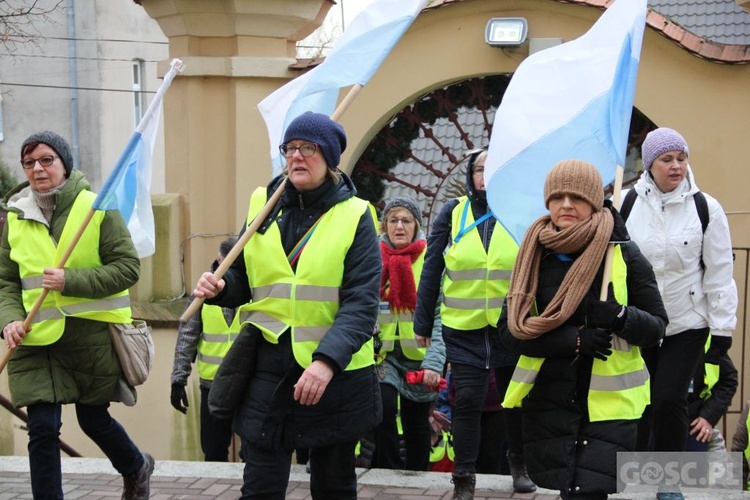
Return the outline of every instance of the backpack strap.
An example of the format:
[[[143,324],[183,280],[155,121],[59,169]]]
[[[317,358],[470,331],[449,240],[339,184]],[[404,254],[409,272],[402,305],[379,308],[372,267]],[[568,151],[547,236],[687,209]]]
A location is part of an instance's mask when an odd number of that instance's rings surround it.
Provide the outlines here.
[[[704,194],[700,191],[697,191],[693,197],[696,208],[701,224],[703,234],[705,232],[709,223],[709,214],[707,202]],[[631,211],[637,196],[635,189],[630,189],[625,196],[621,205],[619,212],[624,221],[626,222]]]
[[[706,199],[704,194],[700,191],[695,193],[693,198],[699,218],[700,219],[703,233],[705,232],[709,223],[709,213]]]
[[[626,221],[631,211],[635,201],[637,197],[637,193],[633,187],[627,193],[624,198],[620,208],[619,212],[624,221]]]

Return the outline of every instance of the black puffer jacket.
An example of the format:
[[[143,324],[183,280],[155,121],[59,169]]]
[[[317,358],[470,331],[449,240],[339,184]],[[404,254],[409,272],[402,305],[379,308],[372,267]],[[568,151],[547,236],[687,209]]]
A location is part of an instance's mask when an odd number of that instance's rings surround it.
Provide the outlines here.
[[[452,212],[459,203],[459,199],[453,199],[444,204],[432,225],[428,239],[423,268],[418,289],[418,299],[414,317],[414,330],[417,334],[429,337],[433,329],[436,307],[440,298],[445,262],[444,253],[451,243],[452,231]],[[495,329],[490,326],[476,330],[462,331],[456,330],[443,324],[442,329],[448,361],[485,368],[514,365],[518,357],[508,353],[495,334]],[[485,191],[475,191],[472,171],[475,160],[482,150],[477,150],[468,160],[465,172],[466,191],[470,201],[473,216],[476,221],[489,212]],[[495,217],[489,217],[478,225],[474,230],[478,231],[485,249],[488,249],[496,223]]]
[[[293,401],[293,387],[303,370],[294,360],[288,332],[281,334],[278,345],[263,341],[258,342],[254,369],[241,406],[235,415],[235,432],[256,445],[271,448],[282,445],[286,448],[329,445],[357,438],[380,423],[382,413],[378,382],[373,366],[357,370],[344,371],[356,351],[372,337],[378,311],[381,265],[379,247],[372,216],[367,210],[360,218],[355,237],[345,258],[339,308],[333,325],[323,338],[313,355],[313,360],[323,360],[334,369],[334,375],[319,403],[311,406],[303,406]],[[287,183],[282,200],[259,231],[263,232],[272,223],[278,224],[282,236],[284,249],[287,254],[320,216],[334,205],[356,195],[356,190],[348,177],[342,173],[342,181],[335,185],[330,179],[317,189],[302,193],[297,191],[291,183]],[[251,300],[244,258],[241,254],[223,277],[227,283],[221,294],[209,302],[227,307],[237,307]],[[276,177],[267,188],[269,199],[282,179]],[[257,265],[264,265],[261,257]]]
[[[546,358],[533,388],[522,404],[523,419],[524,457],[529,474],[534,483],[542,487],[580,494],[616,492],[616,452],[631,451],[635,448],[637,420],[619,420],[592,422],[588,419],[587,400],[593,358],[582,355],[574,362],[578,327],[585,324],[588,300],[598,300],[602,279],[601,267],[589,293],[571,318],[558,328],[532,340],[519,340],[512,336],[507,326],[507,308],[503,308],[498,326],[503,343],[510,349],[520,354]],[[625,325],[618,335],[633,345],[644,347],[655,344],[663,337],[668,319],[651,266],[634,242],[621,244],[623,258],[627,266],[628,307]],[[541,312],[550,302],[573,261],[560,260],[552,251],[542,256],[536,304]],[[614,234],[627,234],[619,220]]]

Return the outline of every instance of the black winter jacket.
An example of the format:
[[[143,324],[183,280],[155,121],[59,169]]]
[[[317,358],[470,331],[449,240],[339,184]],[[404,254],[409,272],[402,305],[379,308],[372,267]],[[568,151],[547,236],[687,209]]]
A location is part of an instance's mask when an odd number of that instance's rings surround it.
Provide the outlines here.
[[[531,478],[538,486],[578,494],[611,493],[616,491],[616,452],[633,451],[638,420],[589,421],[587,403],[593,357],[581,355],[576,361],[576,340],[580,326],[585,324],[588,300],[598,300],[602,279],[602,267],[589,292],[571,318],[558,328],[532,340],[520,340],[512,336],[507,325],[507,307],[503,308],[498,326],[503,343],[515,353],[546,358],[532,390],[522,403],[523,419],[524,457]],[[627,266],[628,301],[625,325],[617,334],[632,345],[643,347],[653,345],[663,337],[668,319],[652,268],[635,243],[621,243],[623,258]],[[542,256],[537,294],[537,304],[540,311],[544,310],[553,297],[572,263],[558,258],[553,252],[549,251]],[[623,225],[614,230],[624,232]]]
[[[366,211],[360,218],[354,239],[345,258],[339,308],[332,327],[325,335],[313,355],[313,360],[322,360],[334,369],[334,375],[319,403],[311,406],[303,406],[293,400],[293,387],[304,369],[294,360],[288,331],[281,334],[278,345],[263,340],[258,342],[254,369],[242,403],[235,416],[235,431],[248,441],[258,446],[272,449],[281,445],[286,448],[324,446],[358,438],[380,422],[382,413],[378,382],[373,366],[357,370],[344,371],[354,353],[372,337],[378,312],[381,260],[375,226],[370,212]],[[288,181],[283,197],[259,230],[262,234],[272,222],[278,225],[287,254],[325,211],[356,194],[356,188],[344,173],[338,185],[329,180],[317,189],[301,193]],[[227,307],[237,307],[252,300],[243,256],[241,254],[224,275],[226,286],[218,296],[207,302]],[[282,180],[278,176],[267,186],[269,199]],[[259,256],[257,265],[263,265],[263,259]]]
[[[428,237],[424,263],[417,294],[418,298],[414,318],[414,332],[422,336],[431,337],[437,307],[440,299],[445,262],[444,253],[452,242],[452,212],[459,203],[457,198],[445,203],[433,223]],[[452,363],[459,363],[485,368],[514,365],[518,357],[509,353],[495,334],[495,329],[490,326],[480,329],[465,331],[456,330],[443,324],[442,331],[446,349],[447,360]],[[473,216],[476,221],[490,211],[484,191],[476,191],[473,184],[472,171],[475,160],[479,153],[477,150],[469,159],[465,173],[466,191],[470,201]],[[495,217],[490,217],[478,225],[475,229],[479,233],[485,249],[488,249],[496,223]]]

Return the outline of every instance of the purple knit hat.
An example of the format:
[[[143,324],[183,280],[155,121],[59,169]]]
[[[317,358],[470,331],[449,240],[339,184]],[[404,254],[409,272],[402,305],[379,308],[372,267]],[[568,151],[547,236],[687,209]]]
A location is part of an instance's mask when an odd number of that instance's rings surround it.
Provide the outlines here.
[[[689,151],[688,146],[684,138],[676,131],[670,128],[660,127],[648,133],[642,145],[642,159],[644,170],[649,170],[654,160],[663,153],[670,151],[681,151],[689,156]]]

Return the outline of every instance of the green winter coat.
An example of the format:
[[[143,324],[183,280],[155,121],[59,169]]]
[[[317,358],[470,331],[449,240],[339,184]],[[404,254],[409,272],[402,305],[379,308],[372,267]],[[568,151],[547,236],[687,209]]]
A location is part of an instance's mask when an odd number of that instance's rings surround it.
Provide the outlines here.
[[[9,383],[13,404],[18,407],[39,403],[80,403],[90,405],[104,404],[111,400],[121,369],[109,336],[107,323],[88,319],[67,318],[63,335],[57,342],[46,346],[19,346],[11,357],[8,366]],[[140,262],[125,223],[118,210],[107,211],[101,225],[99,251],[103,265],[97,268],[75,269],[65,268],[65,283],[62,295],[95,299],[102,298],[129,288],[138,281],[140,269]],[[26,315],[21,296],[21,283],[18,265],[10,259],[9,226],[6,222],[0,248],[0,328],[15,320],[24,320]],[[56,206],[49,230],[51,237],[58,241],[76,196],[83,190],[90,190],[90,186],[80,171],[74,170],[56,199]],[[19,218],[29,219],[48,226],[29,188],[28,182],[24,182],[9,192],[2,201],[2,208],[17,213]]]

